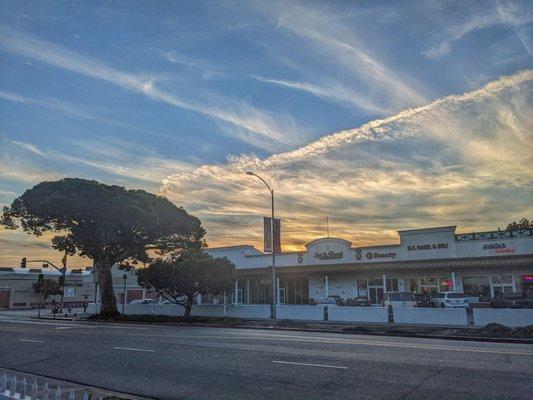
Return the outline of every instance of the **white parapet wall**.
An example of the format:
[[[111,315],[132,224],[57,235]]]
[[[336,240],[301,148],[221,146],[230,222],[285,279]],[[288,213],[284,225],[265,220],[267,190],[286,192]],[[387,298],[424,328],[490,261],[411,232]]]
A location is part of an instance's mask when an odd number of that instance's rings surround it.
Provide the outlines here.
[[[490,323],[496,323],[510,327],[522,327],[530,325],[533,325],[533,309],[489,309],[475,308],[473,311],[475,326],[484,326]]]
[[[466,309],[462,308],[424,308],[420,307],[408,308],[402,308],[398,307],[393,309],[394,322],[402,324],[416,324],[439,325],[453,325],[466,326],[468,323]]]
[[[262,319],[269,319],[271,316],[271,305],[261,305],[228,305],[226,308],[226,316],[229,317],[239,318]]]
[[[276,313],[277,319],[306,320],[316,320],[320,321],[324,320],[324,307],[322,306],[291,305],[287,305],[283,306],[276,306]]]
[[[388,309],[385,307],[345,307],[328,307],[328,316],[330,321],[347,322],[381,323],[388,323]]]

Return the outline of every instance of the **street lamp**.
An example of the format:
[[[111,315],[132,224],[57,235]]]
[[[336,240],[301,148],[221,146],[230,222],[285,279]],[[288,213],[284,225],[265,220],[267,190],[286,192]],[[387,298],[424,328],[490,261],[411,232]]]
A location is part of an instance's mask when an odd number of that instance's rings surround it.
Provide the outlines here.
[[[123,275],[124,285],[123,302],[123,315],[125,315],[126,299],[126,285],[127,279],[128,277],[126,273],[124,274]]]
[[[261,180],[266,186],[270,192],[271,196],[271,244],[272,266],[272,304],[271,315],[273,320],[276,320],[277,291],[275,264],[274,237],[274,191],[268,184],[265,180],[258,175],[248,170],[246,173],[248,175],[254,176]]]

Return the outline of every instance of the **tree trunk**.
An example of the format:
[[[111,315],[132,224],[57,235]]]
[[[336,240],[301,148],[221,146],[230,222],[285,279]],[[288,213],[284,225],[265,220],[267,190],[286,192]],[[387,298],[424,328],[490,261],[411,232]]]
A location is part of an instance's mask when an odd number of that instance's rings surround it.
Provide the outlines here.
[[[117,309],[117,302],[115,297],[112,277],[111,270],[112,265],[107,265],[104,263],[96,263],[96,261],[94,265],[98,278],[98,283],[100,291],[100,298],[101,302],[100,315],[106,317],[114,317],[120,314]]]
[[[194,301],[194,297],[192,296],[187,296],[184,315],[185,318],[189,318],[191,313],[192,306]]]

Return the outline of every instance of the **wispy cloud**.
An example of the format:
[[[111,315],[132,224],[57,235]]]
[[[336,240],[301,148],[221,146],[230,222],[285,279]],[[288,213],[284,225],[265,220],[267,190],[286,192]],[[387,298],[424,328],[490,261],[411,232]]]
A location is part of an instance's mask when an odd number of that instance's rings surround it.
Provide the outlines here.
[[[6,27],[0,27],[0,45],[4,50],[25,56],[38,61],[90,77],[117,85],[125,89],[140,93],[152,99],[180,108],[196,112],[210,117],[225,124],[230,124],[242,130],[249,132],[248,136],[238,135],[239,139],[251,141],[255,146],[259,143],[273,143],[269,149],[296,144],[302,139],[300,131],[295,131],[296,123],[292,118],[288,121],[256,108],[246,102],[229,99],[222,99],[214,104],[199,103],[162,90],[156,86],[155,77],[127,73],[111,67],[93,58],[80,55],[63,47],[22,34]],[[256,142],[257,137],[270,139]]]
[[[308,53],[312,52],[314,56],[311,62],[303,67],[313,79],[308,79],[304,82],[292,82],[276,77],[268,78],[268,82],[300,90],[304,90],[326,99],[344,104],[351,104],[363,110],[373,112],[386,112],[425,103],[426,99],[420,84],[413,77],[406,78],[387,66],[379,56],[371,53],[372,44],[362,41],[354,30],[354,25],[332,10],[324,3],[300,3],[288,9],[284,2],[252,2],[253,6],[272,23],[273,34],[297,38]],[[315,70],[315,64],[327,66],[326,70]],[[298,54],[298,47],[293,47],[290,51]]]
[[[211,244],[234,244],[240,242],[260,243],[259,217],[267,211],[267,198],[256,182],[246,179],[245,170],[252,170],[272,181],[276,191],[279,214],[284,221],[284,242],[287,248],[296,249],[307,241],[323,234],[323,216],[328,215],[334,220],[333,234],[351,239],[361,244],[396,240],[393,229],[445,224],[460,224],[462,229],[489,229],[521,215],[529,215],[533,210],[531,204],[533,176],[530,166],[533,162],[533,119],[530,113],[533,71],[526,71],[495,81],[476,91],[445,97],[427,105],[403,111],[394,116],[370,122],[358,128],[329,135],[299,149],[262,159],[250,154],[231,158],[226,165],[205,165],[192,171],[181,171],[164,178],[161,192],[199,216],[208,230]]]
[[[496,26],[506,26],[512,28],[524,47],[528,54],[531,54],[531,48],[528,37],[522,30],[525,25],[533,22],[533,16],[530,11],[517,6],[505,1],[496,1],[494,5],[488,4],[488,7],[484,7],[480,9],[476,8],[472,10],[467,9],[464,14],[460,14],[460,20],[456,22],[452,22],[448,19],[442,22],[443,26],[436,34],[436,43],[429,47],[428,49],[421,52],[426,58],[436,60],[450,53],[453,47],[453,44],[469,34],[481,30]]]

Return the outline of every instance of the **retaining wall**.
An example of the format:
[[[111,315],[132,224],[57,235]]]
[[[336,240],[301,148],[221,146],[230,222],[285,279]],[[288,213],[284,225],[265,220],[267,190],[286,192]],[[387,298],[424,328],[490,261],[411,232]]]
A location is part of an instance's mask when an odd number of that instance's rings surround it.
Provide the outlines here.
[[[271,305],[228,305],[226,308],[226,316],[229,317],[240,318],[263,319],[269,319],[271,316]]]
[[[496,323],[511,327],[522,327],[530,325],[533,325],[533,309],[485,309],[477,308],[473,310],[474,318],[474,322],[476,326],[484,326],[490,323]]]
[[[349,322],[357,322],[380,323],[388,323],[388,309],[385,307],[351,307],[345,306],[343,307],[328,307],[328,315],[330,321]]]
[[[324,320],[324,306],[314,306],[298,305],[290,306],[286,305],[284,306],[277,306],[276,311],[277,319],[306,320],[316,320],[320,321]]]
[[[402,324],[417,324],[440,325],[461,325],[466,326],[468,323],[466,309],[460,308],[417,308],[419,307],[409,308],[398,307],[393,309],[394,322]]]

